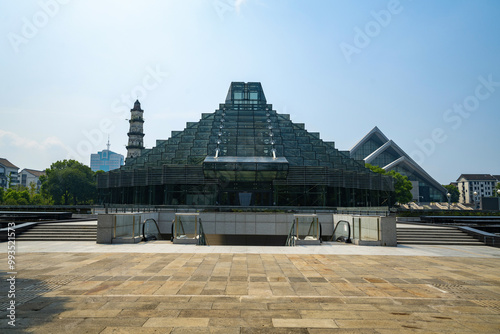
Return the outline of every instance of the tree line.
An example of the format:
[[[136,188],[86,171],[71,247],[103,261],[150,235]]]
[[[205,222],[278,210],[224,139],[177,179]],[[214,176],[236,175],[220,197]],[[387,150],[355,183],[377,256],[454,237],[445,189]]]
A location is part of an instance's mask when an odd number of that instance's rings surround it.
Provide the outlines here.
[[[95,204],[98,198],[96,183],[97,174],[104,172],[102,171],[94,172],[87,166],[75,160],[64,160],[53,163],[50,167],[45,170],[46,175],[40,176],[41,186],[39,191],[34,183],[26,187],[19,185],[5,190],[0,187],[0,204],[7,205],[62,205]],[[409,203],[412,199],[412,185],[408,178],[394,171],[387,172],[383,169],[366,163],[366,167],[375,172],[392,176],[395,181],[395,201],[401,204]],[[449,191],[451,202],[458,202],[459,196],[459,189],[453,185],[445,185],[444,187]],[[498,196],[496,189],[500,189],[500,182],[496,187],[494,196]]]
[[[87,166],[75,160],[64,160],[53,163],[50,167],[45,170],[45,175],[40,176],[41,187],[38,191],[36,184],[31,184],[27,187],[19,185],[9,188],[5,190],[0,187],[0,204],[7,205],[66,205],[89,204],[97,203],[97,198],[96,175],[103,171],[94,172]]]

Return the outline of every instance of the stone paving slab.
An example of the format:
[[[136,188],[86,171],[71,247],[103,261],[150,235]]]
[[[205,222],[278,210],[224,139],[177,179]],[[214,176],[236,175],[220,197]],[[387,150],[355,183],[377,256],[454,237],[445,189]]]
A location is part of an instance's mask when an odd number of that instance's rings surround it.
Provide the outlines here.
[[[466,256],[344,255],[320,254],[227,253],[57,252],[33,252],[19,251],[16,255],[16,328],[9,326],[6,319],[7,294],[0,295],[0,332],[69,333],[338,333],[500,333],[500,258],[498,250],[478,251],[462,249],[454,253]],[[7,272],[7,255],[0,254],[0,271]],[[0,284],[0,291],[8,291],[7,275],[2,274]]]
[[[294,254],[369,255],[407,256],[484,257],[500,258],[500,249],[487,246],[458,246],[428,245],[399,245],[395,247],[363,246],[334,242],[325,242],[318,246],[297,246],[293,247],[277,246],[204,246],[173,244],[168,241],[150,241],[146,243],[132,244],[97,244],[92,241],[80,241],[76,242],[60,241],[21,241],[16,243],[17,252],[32,253],[44,252],[53,253],[60,253],[59,257],[64,257],[65,252],[74,253],[80,253],[79,257],[74,258],[75,262],[85,261],[85,253],[170,253],[184,254],[188,253],[207,254]],[[148,259],[142,264],[145,268],[144,272],[161,270],[156,266],[150,267]],[[7,253],[7,242],[0,242],[0,253]],[[177,265],[173,263],[170,267]]]

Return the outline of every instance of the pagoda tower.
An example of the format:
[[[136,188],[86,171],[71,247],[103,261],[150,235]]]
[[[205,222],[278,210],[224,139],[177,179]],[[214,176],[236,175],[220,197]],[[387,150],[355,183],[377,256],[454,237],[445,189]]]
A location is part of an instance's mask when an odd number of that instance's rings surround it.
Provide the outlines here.
[[[140,103],[137,99],[132,110],[131,108],[131,117],[129,121],[130,127],[128,134],[129,139],[127,147],[127,158],[135,158],[141,155],[142,150],[144,149],[143,140],[144,135],[143,130],[144,119],[143,118],[143,111],[141,108]]]

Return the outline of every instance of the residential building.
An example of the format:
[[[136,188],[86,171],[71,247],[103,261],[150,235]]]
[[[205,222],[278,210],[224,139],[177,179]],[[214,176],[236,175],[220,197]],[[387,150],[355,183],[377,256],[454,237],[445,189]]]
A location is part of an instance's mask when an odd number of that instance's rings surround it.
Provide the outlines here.
[[[498,182],[500,182],[500,178],[499,175],[481,174],[463,174],[457,179],[458,187],[460,193],[459,202],[465,204],[470,204],[479,203],[481,197],[490,197],[494,195],[495,187]]]
[[[20,177],[20,184],[25,187],[29,188],[32,183],[36,186],[37,191],[39,191],[41,186],[40,176],[45,175],[46,175],[45,171],[34,170],[32,169],[28,169],[25,168],[19,173]]]
[[[393,170],[405,176],[412,182],[413,188],[412,190],[413,200],[417,202],[442,202],[447,201],[447,190],[438,182],[433,178],[393,141],[386,137],[378,127],[374,127],[370,132],[351,148],[350,153],[351,158],[357,159],[361,159],[366,163],[382,168],[387,171]]]
[[[4,158],[0,158],[0,187],[7,189],[7,188],[12,187],[13,187],[19,184],[19,177],[18,172],[19,168]]]

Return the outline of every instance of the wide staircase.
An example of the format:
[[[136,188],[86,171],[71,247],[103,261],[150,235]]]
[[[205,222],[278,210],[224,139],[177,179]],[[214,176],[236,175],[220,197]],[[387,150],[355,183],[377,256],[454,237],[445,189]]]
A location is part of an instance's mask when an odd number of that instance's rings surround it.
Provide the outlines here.
[[[96,241],[97,235],[97,224],[73,223],[69,224],[59,223],[49,223],[45,224],[39,224],[21,234],[16,236],[16,240],[23,241]]]
[[[398,224],[397,227],[397,238],[398,244],[419,245],[449,245],[484,246],[485,244],[481,242],[457,228],[451,227],[443,227],[420,225]]]

